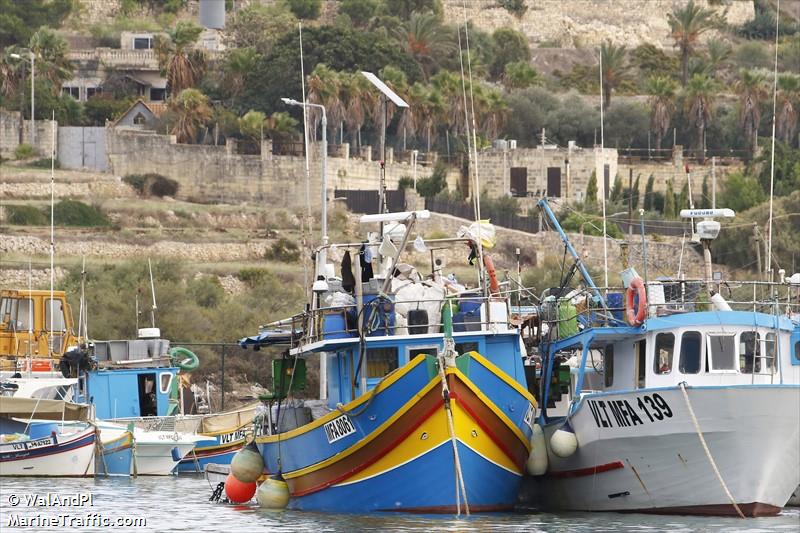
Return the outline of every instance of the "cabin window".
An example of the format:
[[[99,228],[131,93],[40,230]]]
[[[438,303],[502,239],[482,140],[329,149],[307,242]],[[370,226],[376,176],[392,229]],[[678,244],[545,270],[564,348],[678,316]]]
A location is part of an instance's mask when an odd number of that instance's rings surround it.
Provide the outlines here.
[[[25,331],[33,328],[33,304],[31,299],[4,298],[0,304],[0,321],[4,324],[7,329],[18,331]]]
[[[763,352],[765,361],[764,362],[766,369],[771,373],[775,373],[777,364],[776,359],[777,355],[776,350],[776,337],[775,333],[768,333],[765,335]],[[796,353],[798,349],[798,345],[797,344],[795,348]]]
[[[645,376],[646,372],[646,346],[645,341],[638,341],[633,345],[637,354],[636,366],[637,380],[637,388],[644,388],[646,384]]]
[[[172,378],[172,373],[165,372],[160,374],[160,391],[163,395],[169,393],[169,389],[171,384]]]
[[[740,333],[739,348],[739,367],[742,373],[758,373],[761,369],[761,361],[759,355],[759,345],[757,332],[753,331],[749,331]]]
[[[46,307],[45,328],[49,331],[66,331],[64,316],[63,301],[56,299],[48,299]]]
[[[679,363],[680,372],[684,374],[696,374],[700,372],[702,349],[702,336],[700,332],[694,331],[683,332],[681,339],[681,343]]]
[[[158,416],[157,405],[157,397],[155,389],[155,373],[147,373],[137,375],[138,384],[139,402],[139,415],[144,417],[149,416]]]
[[[421,354],[425,354],[435,356],[438,354],[439,349],[437,345],[429,345],[425,346],[420,346],[408,347],[408,359],[411,360],[417,356]]]
[[[800,361],[800,341],[794,343],[794,358],[796,361]]]
[[[737,370],[736,364],[735,341],[734,335],[708,335],[709,358],[711,371],[734,372]]]
[[[674,334],[670,333],[659,333],[656,337],[656,342],[654,360],[654,370],[655,374],[669,374],[672,368],[675,339]]]
[[[613,345],[609,344],[605,348],[603,352],[603,362],[604,384],[607,389],[613,385],[614,373],[614,352]]]
[[[398,368],[398,353],[397,348],[391,347],[383,348],[371,348],[367,349],[367,378],[380,378],[388,374]]]
[[[476,342],[466,342],[464,343],[459,343],[455,345],[456,351],[460,354],[464,354],[472,351],[479,352],[479,344]]]

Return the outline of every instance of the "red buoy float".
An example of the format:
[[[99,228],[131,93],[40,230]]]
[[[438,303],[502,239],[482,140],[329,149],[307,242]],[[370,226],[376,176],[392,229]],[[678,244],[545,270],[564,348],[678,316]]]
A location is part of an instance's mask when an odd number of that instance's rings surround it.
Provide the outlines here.
[[[642,279],[638,277],[634,277],[631,281],[626,291],[626,319],[631,326],[640,326],[645,321],[647,310],[647,296],[645,287]],[[634,306],[634,294],[638,295],[638,305]]]
[[[250,501],[256,492],[257,484],[253,482],[246,483],[238,480],[233,474],[229,474],[226,479],[224,486],[225,492],[228,500],[234,503],[244,503]]]

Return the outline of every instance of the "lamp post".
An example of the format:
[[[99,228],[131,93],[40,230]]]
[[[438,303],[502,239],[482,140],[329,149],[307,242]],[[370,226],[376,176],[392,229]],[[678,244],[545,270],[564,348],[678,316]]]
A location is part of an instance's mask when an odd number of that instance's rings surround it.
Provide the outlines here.
[[[10,57],[17,59],[23,59],[30,62],[31,66],[31,123],[30,138],[31,146],[35,146],[35,114],[34,116],[35,108],[35,54],[31,49],[29,59],[25,58],[19,54],[15,53],[10,54]]]
[[[319,251],[317,265],[317,275],[323,274],[326,261],[326,251],[324,247],[328,244],[327,225],[327,153],[328,149],[327,142],[327,123],[326,110],[324,106],[320,104],[302,102],[288,98],[280,98],[285,105],[304,107],[311,107],[320,109],[322,113],[322,141],[323,145],[322,156],[321,185],[322,210],[321,213],[321,228],[322,244],[323,248]]]

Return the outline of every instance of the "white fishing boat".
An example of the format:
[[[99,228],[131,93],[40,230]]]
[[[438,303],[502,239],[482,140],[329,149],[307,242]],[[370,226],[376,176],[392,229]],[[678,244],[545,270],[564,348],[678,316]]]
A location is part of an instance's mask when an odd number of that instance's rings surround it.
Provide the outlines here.
[[[87,422],[89,407],[56,400],[48,400],[0,396],[0,476],[88,477],[94,476],[95,472],[96,428]],[[32,438],[28,433],[30,423],[21,421],[34,419],[41,420],[63,420],[78,421],[78,425],[63,426],[54,424],[59,429],[52,431],[49,435]]]
[[[683,281],[646,283],[628,271],[625,315],[608,305],[609,293],[598,290],[580,262],[586,288],[544,304],[542,315],[547,328],[541,347],[544,367],[541,390],[543,410],[539,420],[544,432],[537,459],[528,464],[532,473],[541,475],[538,485],[540,499],[548,509],[757,516],[778,514],[800,482],[800,324],[790,319],[799,302],[797,290],[781,279],[779,283],[729,284]],[[564,416],[551,415],[563,393],[567,394]],[[705,225],[698,229],[705,245],[716,234]],[[575,252],[544,201],[549,216],[572,253]],[[729,291],[727,302],[719,290]],[[586,311],[578,311],[588,299]]]

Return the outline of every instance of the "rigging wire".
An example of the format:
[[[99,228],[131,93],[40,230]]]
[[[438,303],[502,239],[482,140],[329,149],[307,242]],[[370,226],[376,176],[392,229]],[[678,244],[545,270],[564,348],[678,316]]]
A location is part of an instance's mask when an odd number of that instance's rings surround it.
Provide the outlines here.
[[[775,54],[773,77],[773,117],[771,147],[770,182],[769,216],[768,229],[768,240],[765,267],[765,273],[771,278],[773,218],[774,184],[775,150],[776,124],[777,75],[778,57],[778,47],[780,12],[780,0],[777,0],[776,15]]]

